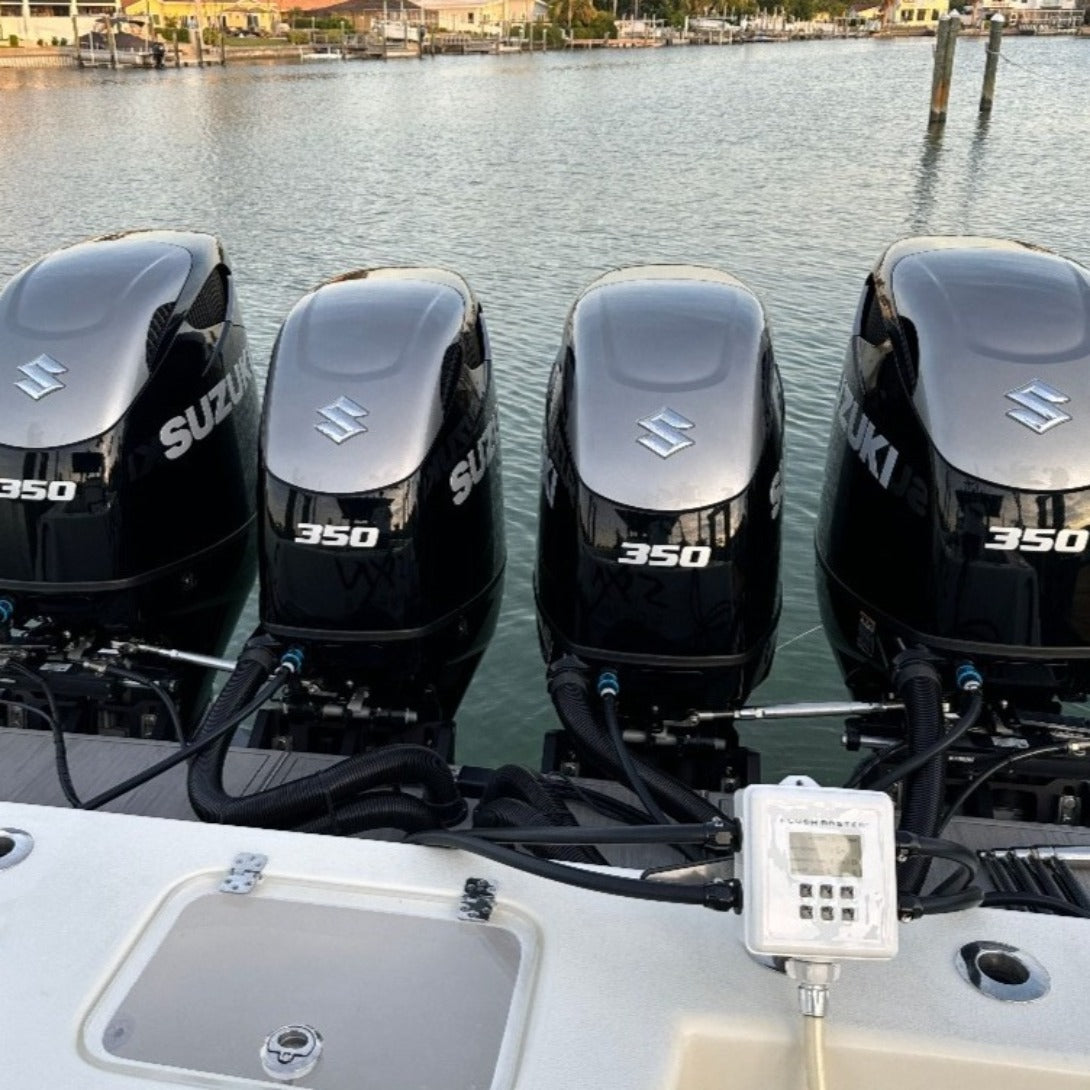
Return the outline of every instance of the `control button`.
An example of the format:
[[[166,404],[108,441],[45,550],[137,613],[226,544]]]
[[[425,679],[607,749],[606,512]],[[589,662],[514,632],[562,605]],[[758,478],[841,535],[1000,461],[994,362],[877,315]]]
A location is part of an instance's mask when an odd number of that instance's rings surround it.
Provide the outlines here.
[[[842,919],[847,922],[854,922],[855,918],[855,908],[844,908],[841,912]]]
[[[840,895],[841,899],[848,900],[854,899],[854,887],[850,885],[840,886]]]
[[[820,897],[824,899],[831,899],[834,895],[833,886],[830,884],[823,884],[819,887],[820,891]]]
[[[801,883],[799,887],[799,896],[803,898],[809,898],[813,896],[813,889],[811,883]]]
[[[799,906],[799,912],[800,918],[808,920],[813,918],[813,907],[805,904]]]
[[[834,909],[830,906],[822,906],[820,912],[822,920],[829,921],[834,920]]]

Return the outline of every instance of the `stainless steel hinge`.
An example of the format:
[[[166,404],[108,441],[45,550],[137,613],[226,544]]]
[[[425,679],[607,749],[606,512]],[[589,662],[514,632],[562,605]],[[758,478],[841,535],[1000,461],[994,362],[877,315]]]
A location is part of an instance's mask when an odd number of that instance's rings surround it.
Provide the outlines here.
[[[221,882],[218,888],[220,892],[236,894],[246,894],[252,891],[260,879],[268,857],[261,853],[241,852],[236,855],[226,875]]]

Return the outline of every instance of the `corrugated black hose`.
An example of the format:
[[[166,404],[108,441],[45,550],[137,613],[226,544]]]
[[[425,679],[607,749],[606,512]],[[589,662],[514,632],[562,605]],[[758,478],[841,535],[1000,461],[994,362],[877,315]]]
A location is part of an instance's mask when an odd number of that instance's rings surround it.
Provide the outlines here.
[[[330,768],[250,795],[232,796],[223,787],[223,769],[232,736],[229,732],[190,763],[188,789],[191,806],[201,819],[208,822],[291,829],[318,823],[325,832],[333,829],[394,828],[417,831],[425,809],[432,815],[431,828],[457,824],[467,812],[448,765],[434,751],[420,745],[397,745],[351,757]],[[268,654],[245,651],[226,685],[198,728],[193,744],[212,733],[250,698],[269,669]],[[404,803],[402,795],[376,795],[361,805],[364,792],[409,784],[424,787],[423,808]]]
[[[909,757],[935,744],[943,734],[942,686],[940,676],[931,661],[929,653],[922,649],[911,649],[898,655],[894,662],[894,689],[905,705],[906,728]],[[899,829],[926,837],[932,837],[937,831],[943,799],[945,753],[939,752],[904,780]],[[901,892],[917,894],[921,891],[930,866],[930,859],[916,856],[899,865],[898,887]]]
[[[577,658],[566,654],[554,662],[548,670],[548,690],[563,725],[577,748],[594,765],[606,769],[617,778],[623,777],[624,772],[608,734],[591,705],[590,684],[585,665]],[[702,822],[722,816],[722,812],[683,783],[634,756],[633,763],[643,781],[666,813],[676,820]]]

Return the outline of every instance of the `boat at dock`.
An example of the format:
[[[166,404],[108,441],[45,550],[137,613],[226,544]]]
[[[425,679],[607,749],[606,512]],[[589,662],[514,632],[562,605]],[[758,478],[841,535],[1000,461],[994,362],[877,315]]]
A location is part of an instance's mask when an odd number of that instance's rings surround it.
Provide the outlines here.
[[[1090,1075],[1083,1011],[1090,992],[1090,723],[1070,706],[1090,689],[1086,504],[1090,475],[1076,420],[1090,400],[1090,272],[1040,247],[972,236],[902,238],[866,270],[832,418],[826,481],[816,519],[817,601],[847,695],[838,702],[752,703],[778,649],[786,414],[771,332],[760,298],[730,272],[702,265],[637,265],[601,275],[572,301],[549,379],[542,440],[535,592],[544,694],[556,715],[538,768],[460,764],[455,717],[496,628],[506,563],[500,422],[489,334],[476,293],[458,272],[429,266],[348,270],[300,297],[278,328],[260,399],[233,271],[219,239],[193,231],[118,234],[52,252],[0,290],[0,361],[14,377],[0,405],[0,777],[0,953],[8,982],[0,1006],[11,1040],[4,1086],[119,1088],[276,1086],[635,1090],[922,1090],[953,1083],[983,1090],[1076,1090]],[[804,768],[772,785],[738,731],[746,722],[836,720],[861,761],[843,787],[819,787]],[[256,581],[258,623],[231,640]]]

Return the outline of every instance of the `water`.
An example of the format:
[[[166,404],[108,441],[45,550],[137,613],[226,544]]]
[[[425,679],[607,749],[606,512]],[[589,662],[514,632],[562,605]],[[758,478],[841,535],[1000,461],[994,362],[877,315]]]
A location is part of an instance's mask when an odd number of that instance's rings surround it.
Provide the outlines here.
[[[865,273],[888,243],[904,234],[973,232],[1029,239],[1089,264],[1090,39],[1005,39],[993,118],[981,123],[976,112],[984,64],[983,40],[959,41],[948,123],[940,137],[926,135],[933,41],[863,41],[363,63],[310,67],[273,65],[157,72],[0,71],[0,280],[53,248],[101,233],[152,226],[204,229],[222,236],[233,259],[255,357],[266,362],[278,325],[299,296],[331,275],[371,264],[440,264],[464,274],[484,304],[494,347],[501,411],[509,561],[504,609],[495,639],[459,716],[459,757],[469,762],[538,761],[540,734],[553,725],[534,633],[531,576],[535,536],[540,430],[546,378],[571,301],[591,280],[612,267],[643,261],[717,264],[745,281],[766,304],[785,387],[788,430],[781,651],[756,700],[835,699],[845,695],[820,631],[813,593],[812,535],[831,408],[850,323]],[[747,728],[743,739],[764,751],[766,777],[805,766],[834,781],[848,765],[834,724],[795,723]]]

